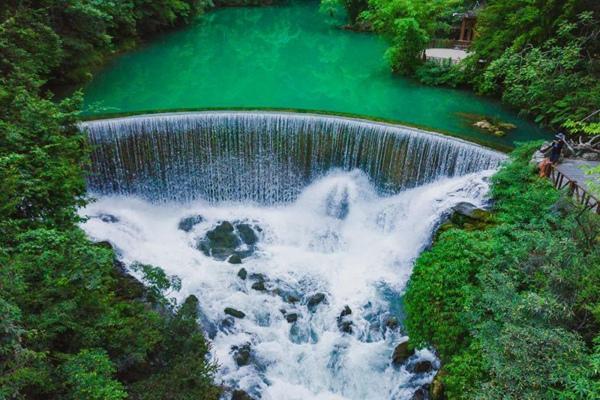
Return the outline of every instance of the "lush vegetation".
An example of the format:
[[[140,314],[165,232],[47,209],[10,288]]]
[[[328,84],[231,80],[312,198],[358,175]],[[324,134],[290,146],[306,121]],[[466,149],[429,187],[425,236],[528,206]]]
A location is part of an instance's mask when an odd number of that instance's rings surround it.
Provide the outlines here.
[[[197,325],[197,299],[190,297],[180,306],[165,297],[169,290],[177,289],[178,281],[152,266],[139,266],[140,274],[145,277],[146,289],[125,273],[116,261],[112,249],[91,243],[77,227],[76,208],[86,202],[82,168],[87,162],[86,141],[76,126],[80,95],[55,102],[50,87],[80,83],[91,76],[91,71],[109,55],[163,29],[188,21],[203,10],[205,2],[195,0],[129,1],[57,0],[35,1],[7,1],[0,7],[0,196],[0,399],[217,399],[220,391],[211,383],[215,366],[207,359],[208,347]]]
[[[494,203],[491,222],[487,227],[459,226],[441,234],[430,250],[422,254],[417,262],[405,297],[408,331],[414,345],[434,345],[443,362],[442,377],[447,398],[454,399],[596,399],[600,397],[600,239],[600,216],[578,209],[565,194],[557,191],[545,180],[538,177],[528,161],[537,144],[516,149],[510,163],[494,176],[492,191]]]
[[[468,86],[482,94],[499,96],[508,104],[529,115],[537,122],[555,128],[563,127],[574,133],[600,134],[598,119],[586,120],[600,105],[600,4],[593,0],[546,1],[542,0],[489,0],[478,6],[480,2],[469,0],[370,0],[366,3],[357,1],[322,0],[323,8],[329,10],[336,4],[346,9],[351,23],[380,33],[389,39],[390,47],[386,55],[393,70],[403,74],[416,77],[424,83],[433,85]],[[438,46],[445,41],[440,47],[450,47],[451,39],[458,39],[462,15],[467,11],[477,14],[476,38],[470,49],[471,56],[457,66],[438,65],[433,62],[423,62],[422,53],[428,45]]]

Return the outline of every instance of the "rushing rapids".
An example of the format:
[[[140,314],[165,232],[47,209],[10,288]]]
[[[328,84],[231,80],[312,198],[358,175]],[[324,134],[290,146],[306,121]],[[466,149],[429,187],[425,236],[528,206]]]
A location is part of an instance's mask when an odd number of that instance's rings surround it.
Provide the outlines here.
[[[142,262],[161,266],[169,274],[177,274],[183,281],[179,299],[194,293],[201,301],[201,325],[213,344],[212,354],[219,363],[218,381],[228,388],[245,390],[252,398],[270,400],[409,400],[426,389],[440,365],[431,350],[421,349],[397,366],[392,363],[393,348],[407,339],[402,324],[402,293],[410,276],[414,259],[429,243],[439,221],[459,202],[485,205],[489,176],[504,156],[474,145],[410,129],[330,117],[243,113],[212,113],[139,117],[86,123],[95,148],[90,187],[99,199],[81,211],[88,219],[82,226],[94,240],[111,240],[124,263]],[[221,257],[203,247],[221,238],[243,256],[235,260],[219,249]]]
[[[206,112],[154,115],[85,122],[93,148],[89,187],[92,193],[134,195],[154,201],[159,200],[189,201],[196,199],[246,201],[273,204],[293,201],[305,186],[335,167],[348,171],[356,168],[365,172],[381,193],[394,193],[400,190],[421,185],[439,178],[457,176],[496,167],[503,158],[501,154],[470,143],[410,128],[337,117],[275,113],[231,112]]]

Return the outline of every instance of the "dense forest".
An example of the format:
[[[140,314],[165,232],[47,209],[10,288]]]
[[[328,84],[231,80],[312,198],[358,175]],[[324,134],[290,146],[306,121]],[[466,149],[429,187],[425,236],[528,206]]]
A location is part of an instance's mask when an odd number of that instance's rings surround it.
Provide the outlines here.
[[[154,33],[189,21],[204,9],[205,3],[193,0],[133,1],[13,1],[7,0],[0,7],[0,218],[0,399],[216,399],[221,391],[212,384],[215,365],[206,359],[208,347],[197,324],[197,299],[189,297],[180,306],[165,296],[178,287],[177,279],[152,266],[138,266],[147,287],[140,286],[118,263],[112,248],[91,243],[77,226],[79,219],[75,210],[86,202],[83,170],[87,161],[85,138],[75,125],[81,98],[80,94],[55,102],[51,88],[84,82],[101,61],[116,51],[130,47]]]
[[[84,0],[3,0],[0,6],[0,330],[0,399],[217,399],[221,391],[211,383],[216,365],[207,358],[209,348],[196,322],[198,300],[192,296],[179,305],[167,296],[180,285],[177,279],[148,264],[136,266],[146,285],[142,286],[124,271],[109,245],[91,243],[78,227],[77,208],[86,203],[84,172],[88,153],[85,137],[76,126],[82,96],[78,92],[58,102],[55,93],[64,87],[81,85],[110,56],[130,48],[157,33],[191,21],[213,5],[205,0],[134,0],[112,1]],[[578,210],[545,183],[535,178],[526,161],[529,147],[516,152],[513,162],[495,177],[493,195],[496,200],[492,223],[480,230],[456,228],[441,235],[433,248],[419,259],[407,294],[408,328],[414,345],[433,344],[444,362],[443,379],[448,398],[598,398],[598,372],[600,368],[600,344],[597,334],[600,322],[599,220]],[[428,84],[467,85],[479,93],[496,95],[542,124],[595,134],[600,130],[594,120],[581,123],[600,104],[599,3],[593,0],[544,1],[520,0],[489,0],[481,10],[473,55],[458,67],[423,64],[419,55],[432,38],[450,37],[457,13],[473,8],[476,2],[456,0],[327,0],[322,7],[347,8],[350,25],[383,33],[391,42],[387,56],[394,71],[411,75]],[[257,5],[271,1],[219,0],[218,5]],[[437,301],[421,303],[425,292]]]

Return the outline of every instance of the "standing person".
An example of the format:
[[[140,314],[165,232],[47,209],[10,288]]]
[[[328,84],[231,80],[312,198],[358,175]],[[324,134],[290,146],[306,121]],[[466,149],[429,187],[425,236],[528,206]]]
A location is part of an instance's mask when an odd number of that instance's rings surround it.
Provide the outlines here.
[[[540,177],[546,177],[550,176],[551,168],[552,165],[556,165],[560,159],[565,142],[566,136],[562,133],[558,133],[555,137],[551,144],[540,150],[545,153],[550,149],[550,155],[541,162],[539,166],[540,170]]]

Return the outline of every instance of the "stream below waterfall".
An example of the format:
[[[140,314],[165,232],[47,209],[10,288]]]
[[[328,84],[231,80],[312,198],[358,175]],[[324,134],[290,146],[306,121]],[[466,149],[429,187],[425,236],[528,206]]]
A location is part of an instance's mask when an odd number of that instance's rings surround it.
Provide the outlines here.
[[[182,290],[175,295],[181,300],[192,293],[200,299],[203,327],[213,346],[212,355],[219,362],[218,380],[229,387],[243,389],[256,398],[278,400],[409,399],[418,388],[431,381],[439,364],[431,351],[422,348],[402,366],[393,366],[391,360],[394,347],[407,339],[402,324],[402,294],[410,275],[414,259],[427,246],[440,219],[453,205],[466,201],[481,207],[485,201],[491,170],[450,178],[440,178],[434,182],[392,195],[380,195],[364,172],[333,170],[304,188],[295,201],[282,205],[261,205],[249,202],[208,202],[204,201],[151,203],[136,197],[120,195],[97,195],[98,199],[81,212],[90,218],[82,226],[94,240],[110,240],[125,263],[140,262],[161,266],[168,274],[177,274],[182,280]],[[207,256],[197,248],[198,240],[223,221],[252,226],[257,240],[252,254],[236,265]],[[414,364],[420,360],[432,361],[432,370],[414,373]],[[245,318],[232,318],[223,311],[228,307],[244,312]],[[177,227],[188,216],[200,216],[192,226]],[[314,305],[314,294],[325,294],[321,301]],[[248,274],[242,279],[239,272],[242,267]]]

